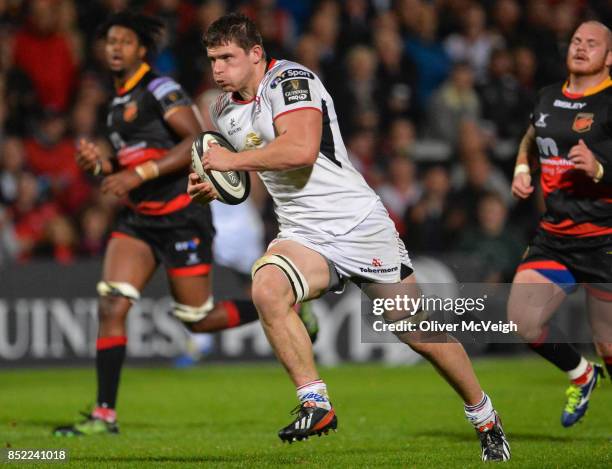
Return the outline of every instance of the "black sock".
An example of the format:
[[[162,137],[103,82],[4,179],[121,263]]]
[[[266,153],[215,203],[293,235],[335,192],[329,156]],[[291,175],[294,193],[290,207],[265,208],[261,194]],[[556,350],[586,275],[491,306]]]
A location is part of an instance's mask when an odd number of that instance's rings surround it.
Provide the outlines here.
[[[107,337],[99,338],[96,343],[97,349],[96,362],[98,386],[98,390],[97,405],[106,407],[111,409],[115,408],[121,369],[125,358],[127,338],[122,335],[117,337]]]
[[[581,355],[571,344],[560,341],[564,338],[562,332],[551,326],[546,326],[541,335],[536,341],[528,344],[531,349],[563,371],[566,372],[573,370],[578,366],[581,360]]]
[[[248,300],[228,300],[220,302],[220,303],[224,308],[227,313],[228,319],[228,323],[227,327],[230,328],[234,327],[255,321],[259,319],[258,313],[252,301]]]

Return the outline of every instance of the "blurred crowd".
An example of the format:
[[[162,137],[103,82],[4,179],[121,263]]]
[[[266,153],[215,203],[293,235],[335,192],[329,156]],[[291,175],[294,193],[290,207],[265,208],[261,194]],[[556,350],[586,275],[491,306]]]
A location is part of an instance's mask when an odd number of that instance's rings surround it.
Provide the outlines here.
[[[84,136],[110,150],[105,140],[104,121],[112,84],[103,64],[102,43],[96,35],[96,27],[109,13],[129,8],[157,16],[166,24],[166,34],[152,65],[158,72],[176,77],[204,112],[216,93],[201,41],[203,29],[225,12],[241,10],[258,23],[269,57],[295,59],[318,74],[332,95],[350,157],[383,200],[412,254],[461,252],[479,259],[484,267],[482,278],[493,281],[507,280],[516,266],[527,237],[534,230],[541,204],[538,198],[517,204],[509,194],[517,144],[526,128],[538,87],[565,79],[564,54],[573,30],[582,19],[596,18],[610,25],[611,1],[513,0],[255,0],[251,1],[123,0],[0,0],[0,264],[43,258],[66,264],[82,257],[102,256],[114,214],[121,202],[100,193],[96,180],[80,172],[74,161],[75,143]],[[275,226],[269,200],[258,205],[269,238],[274,235]]]

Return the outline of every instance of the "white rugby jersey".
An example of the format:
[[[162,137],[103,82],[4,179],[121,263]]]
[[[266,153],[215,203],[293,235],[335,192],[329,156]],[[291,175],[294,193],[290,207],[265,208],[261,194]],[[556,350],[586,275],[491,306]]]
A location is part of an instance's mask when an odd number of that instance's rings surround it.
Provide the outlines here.
[[[261,171],[259,175],[273,199],[281,231],[294,230],[341,235],[347,233],[357,225],[373,210],[378,198],[349,160],[340,132],[332,99],[317,76],[307,68],[297,63],[284,60],[272,60],[254,98],[249,101],[240,101],[231,93],[224,93],[211,106],[210,115],[217,129],[240,151],[263,147],[276,138],[274,120],[284,114],[303,109],[316,109],[322,113],[323,125],[319,156],[313,166],[288,171]]]

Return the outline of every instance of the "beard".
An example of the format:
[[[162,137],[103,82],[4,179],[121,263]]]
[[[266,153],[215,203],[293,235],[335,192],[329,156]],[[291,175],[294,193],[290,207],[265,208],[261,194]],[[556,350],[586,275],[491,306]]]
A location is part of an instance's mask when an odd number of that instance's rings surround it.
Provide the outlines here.
[[[579,76],[585,76],[596,75],[600,73],[607,68],[610,69],[606,65],[605,56],[600,59],[586,61],[575,64],[571,58],[567,60],[567,67],[569,72],[574,75]]]

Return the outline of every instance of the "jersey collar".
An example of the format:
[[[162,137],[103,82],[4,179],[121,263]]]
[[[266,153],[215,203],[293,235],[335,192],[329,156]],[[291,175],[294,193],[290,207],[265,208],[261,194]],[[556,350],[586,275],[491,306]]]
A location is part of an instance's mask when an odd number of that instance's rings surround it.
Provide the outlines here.
[[[117,90],[117,94],[120,96],[125,94],[136,86],[137,84],[142,78],[150,69],[149,64],[143,63],[133,75],[126,81],[124,85]]]
[[[562,88],[563,94],[568,98],[573,99],[577,99],[593,95],[611,86],[612,86],[612,78],[608,77],[597,85],[587,89],[582,93],[573,93],[568,90],[569,81],[566,81]]]

